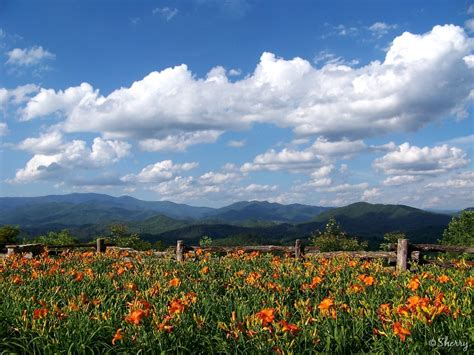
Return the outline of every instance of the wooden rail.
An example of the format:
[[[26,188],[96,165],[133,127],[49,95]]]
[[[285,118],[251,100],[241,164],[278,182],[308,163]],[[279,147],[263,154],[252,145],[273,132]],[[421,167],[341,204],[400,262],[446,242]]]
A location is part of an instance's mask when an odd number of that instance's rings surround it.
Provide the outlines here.
[[[62,249],[85,248],[95,248],[97,252],[102,253],[106,251],[107,246],[104,238],[97,238],[96,243],[84,244],[58,245],[27,244],[23,245],[6,245],[7,255],[19,254],[23,254],[25,253],[34,256],[38,255],[42,253],[47,249]]]
[[[318,248],[313,246],[303,246],[301,240],[297,239],[294,246],[277,246],[273,245],[259,246],[219,246],[211,247],[185,246],[184,240],[178,240],[175,248],[171,248],[163,252],[155,252],[154,255],[159,256],[165,256],[173,254],[178,262],[183,262],[185,252],[201,250],[206,253],[229,253],[241,251],[246,252],[281,252],[294,255],[297,258],[303,258],[310,255],[318,257],[330,258],[344,255],[355,258],[368,259],[377,259],[381,258],[396,261],[396,269],[402,271],[408,270],[409,261],[420,262],[422,253],[431,252],[466,253],[474,254],[474,247],[462,246],[449,246],[433,244],[410,244],[408,239],[399,239],[397,244],[390,245],[390,251],[350,251],[320,252]],[[113,246],[105,244],[105,239],[99,238],[95,243],[71,245],[56,245],[46,246],[39,244],[15,245],[7,245],[7,254],[17,254],[28,253],[33,256],[42,253],[45,249],[92,248],[101,253],[105,252],[108,246]]]

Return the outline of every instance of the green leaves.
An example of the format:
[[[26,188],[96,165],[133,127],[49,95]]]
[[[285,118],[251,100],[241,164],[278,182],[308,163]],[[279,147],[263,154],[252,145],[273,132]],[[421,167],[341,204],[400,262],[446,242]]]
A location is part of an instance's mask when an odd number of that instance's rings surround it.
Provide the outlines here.
[[[474,211],[464,211],[457,217],[453,217],[451,221],[446,229],[443,234],[443,237],[441,241],[443,244],[452,245],[474,246]]]

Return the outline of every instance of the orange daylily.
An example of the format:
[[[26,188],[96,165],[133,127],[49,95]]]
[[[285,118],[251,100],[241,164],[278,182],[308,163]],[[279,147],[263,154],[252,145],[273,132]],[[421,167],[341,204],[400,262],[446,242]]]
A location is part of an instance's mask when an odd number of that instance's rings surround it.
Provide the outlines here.
[[[445,275],[442,275],[437,278],[438,282],[442,283],[446,283],[450,281],[450,278],[449,277]]]
[[[45,318],[48,313],[48,309],[46,308],[42,308],[34,310],[33,319],[40,319]]]
[[[207,274],[209,272],[209,268],[208,266],[204,266],[201,270],[201,274]]]
[[[123,333],[122,329],[117,329],[117,330],[112,340],[112,344],[115,345],[116,342],[123,339]]]
[[[283,320],[279,322],[282,326],[281,330],[284,332],[288,332],[294,335],[299,331],[299,327],[297,325],[288,323],[284,320]]]
[[[410,331],[406,328],[403,328],[402,324],[399,322],[395,322],[392,327],[394,334],[399,336],[402,341],[405,341],[406,335],[411,335]]]
[[[420,282],[418,276],[416,276],[412,278],[408,285],[408,288],[414,292],[415,291],[419,288],[420,284]]]
[[[168,311],[170,315],[182,313],[184,311],[185,307],[185,305],[179,300],[172,300],[168,308]]]
[[[143,310],[133,310],[124,320],[135,325],[139,325],[145,316],[146,314],[147,313]]]
[[[319,309],[323,311],[323,310],[327,310],[334,306],[334,302],[333,300],[329,298],[324,298],[318,306]]]
[[[258,318],[262,321],[262,325],[265,326],[274,321],[274,314],[275,310],[272,308],[267,308],[269,309],[264,309],[257,313],[256,316]]]
[[[181,282],[179,278],[174,278],[170,280],[169,283],[170,286],[177,287],[181,284]]]

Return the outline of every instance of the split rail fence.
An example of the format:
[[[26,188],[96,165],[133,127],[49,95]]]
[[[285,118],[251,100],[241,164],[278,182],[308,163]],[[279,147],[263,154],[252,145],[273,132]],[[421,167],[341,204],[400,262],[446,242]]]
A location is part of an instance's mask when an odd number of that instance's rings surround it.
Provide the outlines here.
[[[246,252],[281,252],[292,255],[297,258],[303,258],[309,255],[328,258],[343,255],[356,258],[367,259],[388,259],[389,261],[396,262],[396,269],[402,271],[407,270],[410,261],[419,263],[423,263],[422,253],[465,253],[474,254],[474,247],[462,246],[449,246],[434,244],[410,244],[408,239],[399,239],[397,244],[392,244],[389,251],[352,251],[320,252],[318,248],[313,246],[303,246],[300,240],[297,239],[294,246],[277,246],[273,245],[257,246],[213,246],[207,247],[189,246],[185,246],[184,241],[178,240],[176,246],[169,249],[163,252],[155,252],[155,255],[160,256],[175,255],[176,260],[179,262],[183,261],[186,252],[194,252],[199,249],[204,252],[217,253],[227,253],[236,252],[240,250]],[[7,255],[28,253],[31,256],[40,255],[45,249],[57,249],[93,248],[98,252],[105,252],[108,247],[112,247],[113,245],[105,243],[105,239],[99,238],[96,243],[86,244],[45,246],[40,244],[14,245],[7,245]]]

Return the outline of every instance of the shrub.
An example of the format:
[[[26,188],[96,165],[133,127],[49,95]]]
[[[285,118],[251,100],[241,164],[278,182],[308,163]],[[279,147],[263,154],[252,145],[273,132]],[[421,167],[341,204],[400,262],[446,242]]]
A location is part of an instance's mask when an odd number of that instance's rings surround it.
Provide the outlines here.
[[[441,241],[442,244],[453,245],[457,245],[474,246],[474,211],[464,211],[457,217],[453,217],[444,232],[443,237]]]
[[[350,251],[365,250],[368,246],[367,241],[361,242],[354,238],[348,237],[345,231],[343,231],[341,227],[334,217],[331,217],[327,223],[324,231],[322,232],[318,230],[312,235],[311,240],[313,245],[319,248],[320,252],[337,251]]]

